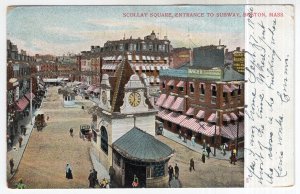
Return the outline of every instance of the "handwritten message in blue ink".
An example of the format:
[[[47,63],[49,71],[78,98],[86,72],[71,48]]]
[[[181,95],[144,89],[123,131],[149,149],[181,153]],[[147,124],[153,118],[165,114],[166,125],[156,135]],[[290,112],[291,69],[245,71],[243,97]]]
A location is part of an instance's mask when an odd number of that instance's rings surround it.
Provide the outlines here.
[[[246,85],[246,101],[247,107],[245,110],[246,127],[245,164],[245,179],[246,186],[285,186],[293,184],[293,135],[294,131],[293,122],[293,60],[293,24],[294,22],[292,18],[293,10],[291,6],[277,5],[275,8],[288,14],[283,18],[272,17],[264,18],[249,17],[245,21],[246,34],[245,38],[246,44],[246,68],[245,66],[247,84]],[[274,9],[274,6],[246,6],[247,12],[254,12],[265,11],[269,8]]]

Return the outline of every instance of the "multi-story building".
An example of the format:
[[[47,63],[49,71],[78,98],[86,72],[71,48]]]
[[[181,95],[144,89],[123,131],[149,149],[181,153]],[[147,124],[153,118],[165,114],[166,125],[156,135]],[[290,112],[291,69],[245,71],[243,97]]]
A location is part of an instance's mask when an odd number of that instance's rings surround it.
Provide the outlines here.
[[[186,134],[189,140],[193,134],[196,138],[196,142],[202,143],[204,139],[208,143],[214,146],[218,146],[222,143],[234,143],[238,133],[238,137],[242,138],[244,134],[243,114],[244,100],[244,78],[232,69],[224,69],[216,68],[207,70],[201,69],[190,68],[186,69],[171,69],[160,71],[161,82],[160,87],[161,93],[156,102],[159,111],[156,118],[163,123],[165,129],[169,130],[175,133],[181,132],[182,136]]]
[[[205,68],[207,69],[217,67],[223,67],[224,65],[224,51],[225,45],[211,45],[207,46],[204,46],[193,48],[193,66],[199,68]]]
[[[181,47],[183,48],[174,48],[172,51],[172,59],[170,64],[170,68],[174,68],[176,69],[191,63],[192,57],[192,50],[189,48]]]
[[[15,135],[18,131],[18,120],[22,118],[29,113],[29,104],[32,96],[33,99],[37,92],[38,88],[37,83],[37,79],[32,76],[36,71],[35,60],[33,56],[28,56],[24,50],[18,51],[17,45],[12,44],[11,40],[7,40],[7,121],[8,135]],[[32,90],[32,95],[31,92],[31,88]]]

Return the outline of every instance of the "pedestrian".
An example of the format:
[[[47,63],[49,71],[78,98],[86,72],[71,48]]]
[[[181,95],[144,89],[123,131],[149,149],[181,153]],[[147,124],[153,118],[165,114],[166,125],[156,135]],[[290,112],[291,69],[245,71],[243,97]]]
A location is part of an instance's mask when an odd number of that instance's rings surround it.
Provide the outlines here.
[[[66,167],[66,178],[69,179],[73,179],[72,170],[70,164],[67,164]]]
[[[138,178],[134,173],[134,178],[132,184],[133,188],[137,188],[139,186],[139,182]]]
[[[73,137],[73,128],[70,128],[69,132],[71,137]]]
[[[231,165],[233,163],[235,166],[236,164],[237,159],[236,156],[236,152],[235,154],[233,149],[231,152],[230,161]]]
[[[27,129],[25,126],[23,129],[23,134],[25,137]]]
[[[20,130],[22,135],[24,134],[23,130],[24,132],[24,128],[22,124],[20,127],[22,129]]]
[[[177,166],[177,162],[175,165],[175,179],[178,179],[179,175],[179,167]]]
[[[206,153],[207,151],[207,157],[209,158],[210,157],[211,149],[209,144],[207,144]]]
[[[99,185],[99,183],[97,175],[97,171],[94,169],[93,168],[93,173],[95,185]]]
[[[49,115],[47,115],[47,122],[49,119]]]
[[[184,133],[184,141],[186,144],[187,140],[187,133]]]
[[[9,162],[10,168],[10,173],[13,174],[14,162],[13,158],[11,158]]]
[[[173,178],[173,172],[174,174],[173,169],[173,168],[170,164],[168,168],[169,180],[169,186],[170,184],[170,183]]]
[[[193,134],[191,138],[192,146],[195,146],[195,136]]]
[[[95,183],[93,170],[90,170],[90,173],[88,178],[89,182],[89,188],[94,188],[95,187]]]
[[[195,171],[194,165],[194,161],[193,158],[191,158],[190,163],[190,173],[193,169]]]
[[[205,163],[206,150],[204,149],[203,148],[202,155],[202,162]]]
[[[178,136],[180,140],[181,138],[181,130],[179,130],[179,136]]]
[[[21,148],[22,143],[23,139],[22,136],[19,136],[18,143],[19,141],[19,148]]]
[[[10,138],[8,138],[7,143],[8,143],[8,147],[12,148],[12,142]]]
[[[14,137],[14,135],[10,135],[10,137],[11,149],[13,147]]]
[[[202,148],[205,149],[206,149],[206,143],[205,139],[203,139]]]
[[[25,189],[26,185],[24,184],[22,179],[19,179],[18,183],[16,184],[16,188],[19,189]]]

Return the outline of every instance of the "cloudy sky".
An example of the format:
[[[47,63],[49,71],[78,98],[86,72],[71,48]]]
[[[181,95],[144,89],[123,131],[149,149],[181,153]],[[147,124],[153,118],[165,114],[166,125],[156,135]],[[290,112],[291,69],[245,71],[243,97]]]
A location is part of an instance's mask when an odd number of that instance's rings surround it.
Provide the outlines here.
[[[218,44],[219,40],[231,50],[238,46],[244,48],[244,17],[207,17],[207,13],[223,13],[228,12],[243,13],[244,6],[20,6],[7,9],[7,38],[17,45],[19,49],[23,49],[32,54],[38,53],[60,55],[70,53],[78,53],[84,50],[89,50],[91,45],[97,45],[102,46],[108,40],[118,40],[124,37],[142,38],[147,35],[149,35],[153,29],[162,39],[166,34],[174,47],[193,47],[214,44]],[[149,13],[166,13],[205,13],[205,17],[191,17],[180,18],[176,17],[170,18],[156,17],[123,17],[123,13]]]

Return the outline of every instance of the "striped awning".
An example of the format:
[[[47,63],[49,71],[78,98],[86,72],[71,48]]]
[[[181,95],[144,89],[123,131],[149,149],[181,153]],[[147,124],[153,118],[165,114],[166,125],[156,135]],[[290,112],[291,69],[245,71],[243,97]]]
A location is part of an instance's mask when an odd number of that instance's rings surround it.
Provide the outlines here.
[[[23,97],[16,102],[17,110],[19,112],[23,111],[27,106],[29,103],[29,101],[24,97]]]
[[[180,81],[176,86],[177,87],[184,87],[184,81]]]
[[[146,70],[150,70],[150,66],[147,65],[146,68]]]
[[[244,116],[244,113],[240,111],[239,112],[239,116],[242,117]]]
[[[86,90],[89,92],[92,92],[96,87],[97,86],[88,86],[90,87]]]
[[[231,90],[235,90],[238,89],[238,86],[237,86],[233,84],[231,84]]]
[[[157,82],[159,85],[160,81],[160,80],[157,76],[156,80],[156,84]]]
[[[195,132],[200,133],[206,136],[210,137],[214,136],[215,132],[215,128],[216,130],[217,136],[219,133],[219,127],[214,125],[208,124],[210,123],[203,122],[193,118],[186,118],[180,123],[180,127],[181,126],[185,128],[189,129]]]
[[[177,97],[176,101],[174,103],[171,108],[171,110],[178,111],[183,111],[184,102],[184,98],[178,97]]]
[[[138,71],[140,70],[140,67],[139,66],[135,66],[135,70]]]
[[[223,114],[223,121],[225,121],[229,122],[231,120],[229,116],[227,115],[229,114]]]
[[[156,66],[156,68],[158,71],[162,68],[160,66]]]
[[[168,114],[164,119],[168,121],[179,125],[186,117],[186,116],[179,113],[173,112],[172,112]]]
[[[233,113],[230,113],[230,115],[231,119],[235,121],[239,119],[238,118],[235,113],[231,112]]]
[[[153,65],[151,65],[150,68],[151,71],[154,71],[155,69]]]
[[[128,60],[132,60],[132,55],[128,55]]]
[[[222,126],[221,129],[221,136],[224,137],[229,138],[227,139],[232,139],[232,140],[236,139],[237,135],[237,124],[229,124],[225,126]],[[242,123],[239,123],[239,132],[238,137],[241,138],[239,137],[244,137],[244,122],[240,122]]]
[[[141,69],[145,71],[146,69],[146,67],[144,66],[140,66],[143,68]]]
[[[29,94],[28,92],[25,96],[29,101],[31,97],[32,94],[32,99],[36,96],[34,94],[29,92]],[[30,96],[30,94],[31,94],[31,95]]]
[[[152,75],[150,78],[150,83],[154,83],[154,77]]]
[[[162,106],[162,105],[166,99],[166,94],[161,94],[156,103],[157,106]]]
[[[188,115],[193,116],[194,114],[194,108],[191,107],[187,110],[186,115]]]
[[[160,110],[157,114],[157,116],[163,119],[167,117],[166,116],[171,112],[165,109],[164,110]]]
[[[117,59],[118,60],[122,60],[123,56],[122,58],[122,55],[119,55]]]
[[[146,56],[142,56],[142,60],[146,60]]]
[[[155,57],[153,56],[151,56],[151,60],[155,60]]]
[[[227,85],[223,85],[223,92],[231,93],[232,91],[232,89]]]
[[[216,121],[216,114],[214,113],[212,113],[208,119],[208,122],[212,122],[215,123]]]
[[[196,116],[196,118],[200,119],[204,119],[205,112],[201,110],[199,110]]]
[[[100,93],[100,88],[98,87],[94,89],[93,92],[96,93]]]
[[[175,96],[173,96],[169,95],[166,100],[162,106],[163,107],[169,109],[174,102],[175,100]]]
[[[174,86],[174,80],[170,80],[167,84],[167,86]]]
[[[137,60],[141,60],[140,59],[139,55],[135,55],[135,59]]]

